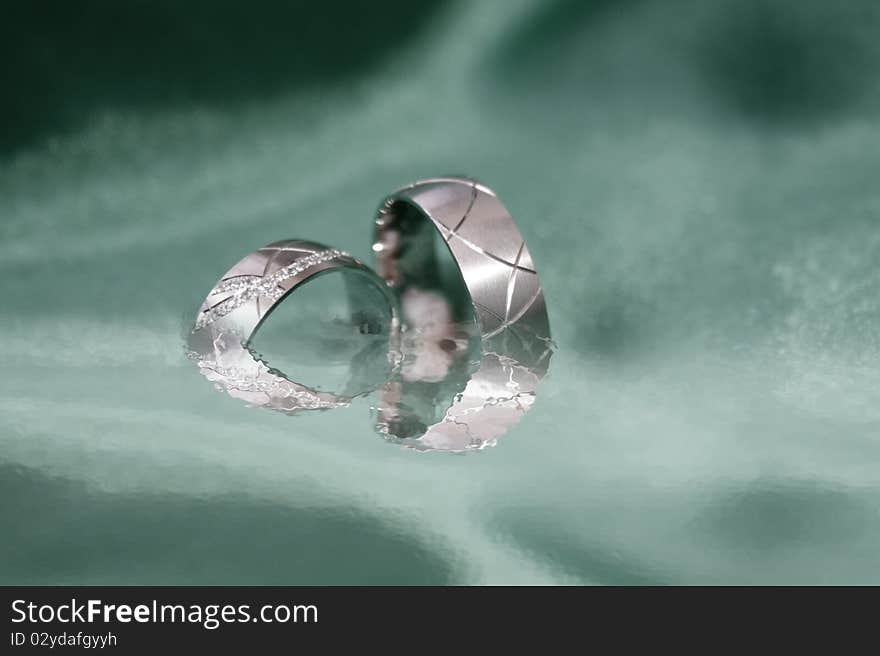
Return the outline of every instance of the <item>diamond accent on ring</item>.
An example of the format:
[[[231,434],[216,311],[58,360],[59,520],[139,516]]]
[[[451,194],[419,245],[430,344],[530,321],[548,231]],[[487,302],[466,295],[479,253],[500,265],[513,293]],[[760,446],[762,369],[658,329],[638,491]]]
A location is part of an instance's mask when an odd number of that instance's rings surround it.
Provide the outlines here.
[[[222,280],[209,292],[209,297],[218,295],[231,293],[231,296],[213,307],[204,311],[197,317],[193,331],[199,330],[225,316],[255,298],[262,296],[276,301],[288,291],[279,286],[281,282],[298,275],[316,266],[339,257],[353,257],[346,252],[338,249],[330,249],[308,255],[266,276],[238,276]]]

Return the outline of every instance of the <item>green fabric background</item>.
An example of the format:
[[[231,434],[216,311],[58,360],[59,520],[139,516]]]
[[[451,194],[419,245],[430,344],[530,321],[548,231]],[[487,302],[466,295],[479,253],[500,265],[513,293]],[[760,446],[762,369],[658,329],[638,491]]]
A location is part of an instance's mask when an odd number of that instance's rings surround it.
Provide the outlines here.
[[[880,185],[880,24],[875,1],[523,1],[350,3],[114,2],[106,0],[5,10],[0,35],[6,67],[0,147],[0,583],[70,583],[880,583]],[[372,212],[385,192],[421,177],[449,173],[473,174],[497,190],[518,221],[541,273],[558,349],[532,412],[493,449],[465,456],[413,453],[385,443],[372,432],[368,401],[331,413],[293,417],[252,409],[214,390],[183,357],[181,334],[207,290],[230,264],[260,245],[282,238],[307,238],[343,247],[368,261]]]

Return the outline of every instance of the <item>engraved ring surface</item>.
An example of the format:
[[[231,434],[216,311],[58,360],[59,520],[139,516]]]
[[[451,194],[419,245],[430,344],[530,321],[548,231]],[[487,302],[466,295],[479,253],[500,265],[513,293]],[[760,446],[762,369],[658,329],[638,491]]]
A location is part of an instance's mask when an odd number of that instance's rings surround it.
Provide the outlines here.
[[[431,241],[430,227],[436,230],[451,252],[469,293],[474,314],[484,342],[516,325],[541,338],[550,339],[550,334],[543,292],[531,254],[510,214],[492,190],[474,179],[463,177],[446,177],[422,180],[392,193],[380,206],[376,219],[374,247],[379,274],[394,288],[410,285],[419,286],[433,274],[436,267]]]
[[[348,405],[351,399],[331,393],[319,391],[292,381],[279,371],[270,367],[250,350],[249,342],[261,324],[284,296],[313,277],[328,272],[342,269],[365,277],[380,289],[388,301],[391,312],[393,331],[397,323],[397,303],[385,283],[368,267],[346,252],[309,241],[287,240],[270,244],[248,255],[231,268],[211,290],[200,308],[188,340],[188,356],[197,363],[201,373],[234,396],[245,400],[254,405],[292,413],[305,409],[326,409]]]

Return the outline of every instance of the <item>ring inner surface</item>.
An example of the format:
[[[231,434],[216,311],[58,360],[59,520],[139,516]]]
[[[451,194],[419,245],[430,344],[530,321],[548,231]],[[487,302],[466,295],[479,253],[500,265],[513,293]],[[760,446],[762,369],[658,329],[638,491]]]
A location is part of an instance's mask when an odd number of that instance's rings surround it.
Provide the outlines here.
[[[389,351],[395,313],[381,279],[354,268],[336,268],[321,271],[291,290],[275,304],[252,333],[247,345],[255,354],[284,376],[318,390],[329,391],[349,397],[357,396],[380,386],[389,376]]]
[[[476,322],[470,294],[452,252],[430,219],[417,208],[407,202],[397,201],[389,209],[379,235],[381,247],[377,254],[379,273],[399,292],[403,305],[404,320],[411,324],[423,323],[424,318],[412,317],[413,312],[420,312],[419,307],[406,300],[424,294],[442,298],[449,312],[449,319],[456,324],[466,325]]]

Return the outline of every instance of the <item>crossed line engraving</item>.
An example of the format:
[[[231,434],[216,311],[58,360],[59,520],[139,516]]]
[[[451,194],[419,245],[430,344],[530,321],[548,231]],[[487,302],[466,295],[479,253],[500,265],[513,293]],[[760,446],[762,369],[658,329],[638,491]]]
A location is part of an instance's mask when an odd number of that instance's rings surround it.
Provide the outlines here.
[[[455,239],[477,253],[510,267],[507,284],[504,315],[501,316],[478,302],[474,301],[480,308],[498,319],[501,323],[497,328],[483,335],[484,339],[497,335],[524,316],[542,293],[542,288],[538,285],[537,290],[527,302],[511,318],[511,309],[517,278],[520,271],[537,276],[535,270],[520,264],[525,248],[525,240],[521,241],[515,260],[511,262],[487,250],[464,237],[458,232],[469,217],[476,202],[479,191],[474,181],[469,185],[471,189],[471,197],[467,209],[452,230],[439,221],[432,219],[435,225],[448,243]]]

